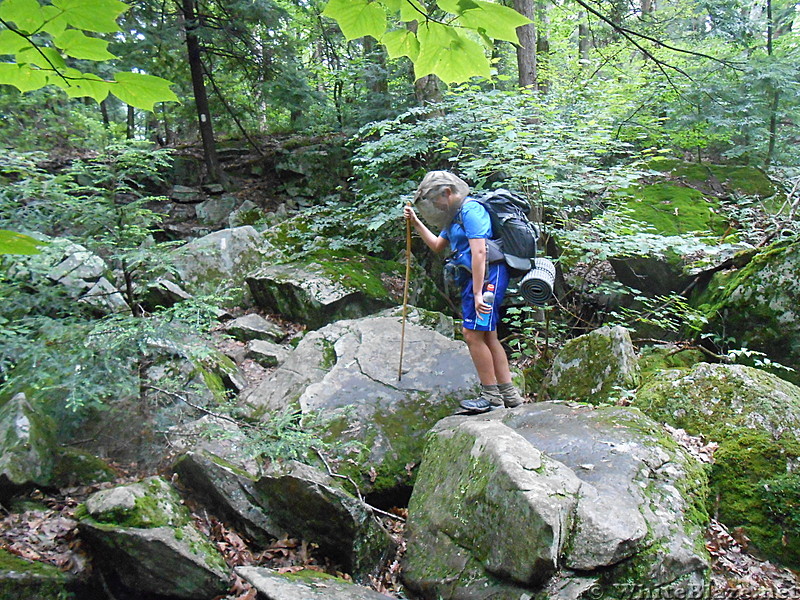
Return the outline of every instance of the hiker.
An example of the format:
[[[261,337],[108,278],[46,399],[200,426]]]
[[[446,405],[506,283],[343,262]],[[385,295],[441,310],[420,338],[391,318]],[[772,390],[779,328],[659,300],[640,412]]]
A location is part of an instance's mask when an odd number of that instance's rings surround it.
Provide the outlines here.
[[[492,237],[491,221],[487,211],[479,202],[470,201],[468,184],[452,173],[445,171],[431,171],[425,175],[414,196],[414,205],[424,220],[442,232],[436,235],[421,221],[411,206],[404,207],[404,217],[409,220],[427,246],[435,252],[441,252],[449,246],[454,253],[453,262],[456,267],[456,280],[461,288],[463,326],[462,331],[481,384],[481,393],[478,398],[462,401],[460,406],[469,413],[483,413],[500,406],[515,407],[522,403],[523,399],[512,383],[508,360],[497,334],[500,306],[509,281],[508,269],[503,261],[487,263],[487,239]],[[495,297],[491,306],[483,301],[484,284],[493,284]],[[483,325],[476,322],[478,314],[489,314],[488,325]]]

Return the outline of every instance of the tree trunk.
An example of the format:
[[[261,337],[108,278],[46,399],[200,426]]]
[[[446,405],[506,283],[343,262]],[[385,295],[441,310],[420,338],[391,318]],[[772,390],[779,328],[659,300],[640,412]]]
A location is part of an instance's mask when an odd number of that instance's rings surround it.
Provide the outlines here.
[[[774,87],[774,84],[770,84],[771,92],[771,98],[769,116],[768,148],[765,163],[768,167],[774,158],[777,135],[777,117],[780,95],[780,91]],[[767,53],[771,58],[773,54],[773,46],[774,28],[772,0],[767,0],[766,6],[767,14]]]
[[[549,17],[547,11],[547,0],[537,0],[536,7],[536,22],[537,26],[536,41],[536,52],[538,65],[539,77],[538,89],[546,94],[549,89],[549,79],[547,76],[547,64],[549,60],[550,49],[548,28],[549,30]],[[544,71],[544,77],[541,75]]]
[[[109,113],[108,112],[107,98],[100,102],[99,105],[101,113],[102,121],[104,128],[108,129],[110,125]]]
[[[195,102],[197,110],[199,126],[204,152],[204,156],[210,182],[221,182],[223,178],[221,169],[217,155],[212,122],[204,79],[199,40],[196,33],[199,26],[199,22],[195,0],[182,0],[182,6],[188,56]]]
[[[536,54],[537,42],[536,24],[533,22],[517,28],[516,32],[520,43],[516,49],[519,85],[521,87],[537,88],[537,58]],[[514,6],[515,10],[532,21],[535,19],[533,0],[514,0]]]
[[[368,65],[365,75],[367,88],[372,92],[378,94],[388,94],[389,88],[386,65],[386,52],[382,46],[374,44],[371,37],[364,37],[363,42],[364,56],[366,64]]]
[[[135,110],[133,106],[127,104],[126,135],[126,139],[133,139],[135,135]]]
[[[584,11],[580,11],[578,17],[579,22],[578,31],[578,40],[579,62],[584,68],[588,66],[589,62],[589,53],[591,46],[591,41],[589,27],[586,12]]]

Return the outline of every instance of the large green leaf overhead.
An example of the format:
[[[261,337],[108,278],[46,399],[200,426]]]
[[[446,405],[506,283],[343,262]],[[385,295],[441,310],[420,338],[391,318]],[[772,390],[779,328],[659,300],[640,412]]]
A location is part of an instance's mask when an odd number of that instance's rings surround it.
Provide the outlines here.
[[[52,0],[51,4],[44,5],[37,0],[1,0],[0,5],[0,84],[11,85],[24,92],[52,85],[62,88],[70,97],[89,97],[101,103],[110,93],[136,108],[151,110],[156,102],[179,101],[170,88],[170,82],[154,76],[140,73],[115,73],[113,79],[104,79],[92,73],[78,70],[67,63],[69,59],[100,62],[117,58],[107,50],[108,41],[96,35],[113,33],[119,31],[116,19],[129,8],[126,4],[117,0]]]
[[[518,43],[516,28],[531,22],[512,9],[487,0],[438,0],[435,9],[430,11],[417,0],[330,0],[322,14],[336,20],[347,40],[370,36],[384,44],[390,57],[406,56],[413,61],[417,79],[433,73],[446,82],[463,82],[474,76],[488,77],[491,72],[487,44],[492,39]]]
[[[28,236],[15,232],[6,230],[0,230],[0,254],[6,254],[29,255],[41,253],[37,246],[45,243]]]

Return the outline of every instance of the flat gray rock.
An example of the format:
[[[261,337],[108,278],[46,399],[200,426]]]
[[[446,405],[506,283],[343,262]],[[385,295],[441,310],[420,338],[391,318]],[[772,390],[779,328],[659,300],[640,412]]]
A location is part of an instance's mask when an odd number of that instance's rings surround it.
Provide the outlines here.
[[[304,571],[293,574],[280,574],[273,570],[260,567],[238,567],[235,572],[251,584],[268,600],[385,600],[390,597],[361,586],[350,583],[344,580],[313,571]]]
[[[255,417],[269,419],[271,413],[296,407],[306,413],[319,412],[332,420],[329,430],[342,442],[354,440],[365,444],[366,448],[355,460],[362,492],[384,490],[412,483],[413,467],[419,463],[426,433],[438,420],[456,411],[460,400],[474,397],[477,392],[478,380],[465,344],[413,323],[407,323],[405,332],[404,373],[398,382],[401,323],[399,317],[368,317],[363,319],[340,321],[306,335],[281,366],[243,399]]]

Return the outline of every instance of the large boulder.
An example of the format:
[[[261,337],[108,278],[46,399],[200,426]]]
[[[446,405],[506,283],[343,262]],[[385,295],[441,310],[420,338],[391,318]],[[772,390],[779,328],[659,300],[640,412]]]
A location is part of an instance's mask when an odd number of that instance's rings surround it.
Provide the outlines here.
[[[398,382],[401,329],[401,319],[396,316],[378,316],[338,322],[307,334],[280,367],[243,399],[254,416],[269,420],[271,414],[295,407],[306,413],[318,413],[331,419],[328,435],[340,441],[356,440],[363,446],[358,456],[353,456],[364,490],[387,490],[412,483],[413,468],[420,460],[426,432],[437,421],[457,409],[459,400],[475,396],[478,381],[465,344],[448,338],[416,323],[428,322],[424,312],[413,310],[405,329],[404,373]]]
[[[334,252],[318,252],[301,260],[267,265],[248,276],[247,283],[258,306],[271,313],[276,313],[315,329],[337,320],[359,318],[403,302],[405,267],[400,263],[338,251]],[[408,300],[411,304],[435,310],[445,308],[432,280],[415,264]]]
[[[180,428],[179,444],[185,451],[173,465],[181,485],[189,489],[194,497],[261,547],[286,534],[318,544],[322,550],[356,578],[363,579],[376,571],[392,547],[392,542],[364,502],[342,487],[342,482],[313,467],[292,461],[264,466],[258,460],[251,458],[252,444],[235,424],[211,417],[205,417],[190,426]]]
[[[711,496],[720,520],[731,528],[740,527],[757,549],[775,560],[797,567],[800,563],[800,529],[795,512],[800,496],[800,475],[797,471],[800,455],[800,388],[771,374],[747,366],[700,363],[691,369],[668,369],[649,380],[636,394],[633,404],[652,417],[718,444],[711,476]]]
[[[800,240],[794,238],[788,241],[782,241],[759,253],[742,268],[718,273],[712,278],[705,291],[692,301],[706,314],[709,321],[706,330],[721,336],[734,338],[736,345],[764,353],[771,359],[794,369],[794,373],[786,373],[781,376],[795,383],[800,383],[800,289]]]
[[[105,579],[113,586],[120,586],[125,592],[164,597],[203,600],[222,594],[228,587],[229,573],[222,556],[194,525],[190,513],[168,482],[153,476],[141,482],[99,491],[88,498],[80,515],[80,534],[92,547],[96,567],[103,571]]]
[[[636,410],[545,402],[479,416],[446,418],[433,427],[409,506],[404,574],[405,583],[428,599],[539,598],[615,597],[615,587],[634,580],[648,596],[683,597],[703,592],[708,572],[708,560],[703,543],[705,480],[703,468],[650,420]]]
[[[624,391],[633,389],[638,385],[639,371],[636,354],[628,331],[622,327],[603,327],[568,341],[559,352],[544,382],[544,389],[547,396],[552,399],[577,400],[591,403],[614,402]]]
[[[340,482],[319,469],[296,462],[291,461],[281,465],[271,465],[255,483],[258,501],[273,522],[279,526],[278,531],[288,532],[291,536],[309,540],[319,545],[320,549],[338,563],[358,580],[367,580],[369,575],[375,575],[393,547],[393,542],[366,504],[361,500],[342,488]]]
[[[231,229],[224,229],[194,240],[175,250],[172,259],[182,286],[190,293],[195,295],[225,292],[229,294],[228,306],[248,304],[251,300],[248,288],[244,285],[245,277],[263,263],[271,248],[260,233],[250,226],[244,226]]]
[[[18,393],[8,400],[0,408],[0,501],[22,487],[33,485],[45,486],[51,483],[57,450],[55,442],[55,424],[50,417],[38,410],[29,402],[24,393]]]

